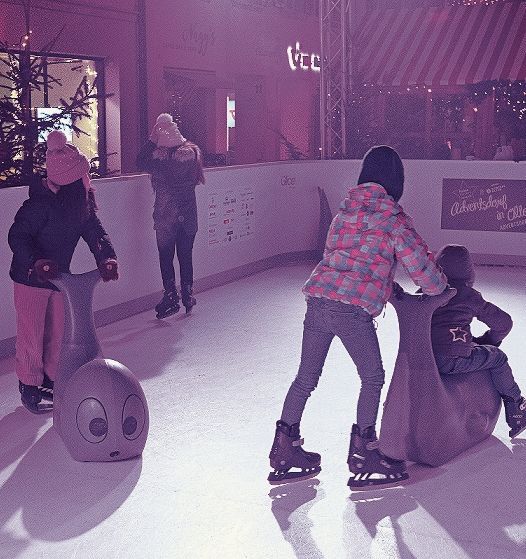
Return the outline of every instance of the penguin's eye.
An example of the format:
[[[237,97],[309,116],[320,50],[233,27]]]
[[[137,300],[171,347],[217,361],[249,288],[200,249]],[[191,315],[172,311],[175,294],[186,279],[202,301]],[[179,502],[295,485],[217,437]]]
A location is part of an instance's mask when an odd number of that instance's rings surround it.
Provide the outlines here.
[[[77,417],[76,415],[77,426],[83,438],[92,443],[98,443],[104,440],[108,432],[108,425],[107,416],[104,407],[100,401],[94,398],[87,398],[81,402],[77,410]]]
[[[132,437],[135,432],[136,432],[137,428],[137,420],[136,418],[132,416],[128,416],[123,422],[123,431],[126,437]]]
[[[127,439],[132,440],[138,438],[142,432],[144,427],[146,414],[142,400],[136,395],[132,394],[127,398],[123,408],[122,423],[123,434]]]

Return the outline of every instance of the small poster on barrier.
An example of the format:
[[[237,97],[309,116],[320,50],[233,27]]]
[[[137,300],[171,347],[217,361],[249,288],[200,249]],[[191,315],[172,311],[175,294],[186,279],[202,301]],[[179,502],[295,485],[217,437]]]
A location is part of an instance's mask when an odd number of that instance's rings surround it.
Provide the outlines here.
[[[209,196],[208,211],[208,247],[224,246],[228,244],[253,235],[255,231],[255,197],[254,192],[250,189],[243,189],[239,191],[230,190],[214,193]]]
[[[240,208],[239,229],[239,238],[247,238],[254,234],[255,224],[255,208],[254,203],[255,199],[254,192],[250,190],[242,190],[239,195]]]
[[[526,180],[490,179],[443,179],[441,229],[526,233]]]

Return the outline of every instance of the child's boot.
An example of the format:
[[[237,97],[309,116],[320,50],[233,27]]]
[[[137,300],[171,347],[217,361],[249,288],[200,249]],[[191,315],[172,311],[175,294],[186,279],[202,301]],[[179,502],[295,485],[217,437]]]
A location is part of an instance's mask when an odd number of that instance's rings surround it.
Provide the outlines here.
[[[181,284],[181,294],[182,302],[187,314],[191,311],[192,307],[196,305],[196,299],[193,295],[193,288],[192,284]]]
[[[321,471],[321,457],[318,453],[304,451],[302,447],[303,440],[300,436],[299,427],[299,423],[290,425],[280,420],[276,424],[275,438],[269,456],[270,460],[270,464],[274,471],[269,474],[268,481],[272,484],[278,484],[308,479],[314,477]],[[288,471],[292,468],[296,468],[301,471]]]
[[[53,409],[51,404],[41,404],[42,395],[38,386],[28,385],[19,381],[19,391],[21,395],[21,400],[24,407],[34,414],[40,414],[49,412]]]
[[[522,397],[517,401],[507,397],[503,397],[506,421],[510,428],[509,435],[512,438],[523,432],[526,428],[526,401],[524,397]]]
[[[352,427],[348,463],[351,474],[347,485],[353,490],[359,490],[371,486],[383,486],[397,484],[409,477],[406,471],[405,462],[387,457],[379,451],[377,438],[374,427],[369,427],[360,432],[359,426],[355,424]]]
[[[45,372],[44,374],[44,378],[41,386],[40,391],[42,398],[49,401],[53,401],[54,381],[51,380]]]
[[[177,313],[180,309],[179,300],[179,296],[176,288],[174,284],[167,287],[164,291],[163,298],[155,307],[156,314],[156,318],[162,319]]]

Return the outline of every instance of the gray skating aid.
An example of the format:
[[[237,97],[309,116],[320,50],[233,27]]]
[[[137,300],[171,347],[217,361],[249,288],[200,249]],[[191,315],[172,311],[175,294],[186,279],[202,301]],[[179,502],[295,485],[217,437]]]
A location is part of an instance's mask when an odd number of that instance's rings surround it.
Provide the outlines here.
[[[82,274],[62,274],[51,282],[64,293],[65,315],[64,337],[54,389],[53,421],[69,452],[76,461],[111,461],[125,459],[140,455],[145,446],[149,425],[149,413],[145,396],[139,382],[124,365],[109,359],[103,359],[94,324],[92,306],[94,288],[100,279],[99,271],[95,270]]]
[[[436,296],[413,295],[406,293],[391,297],[390,301],[397,311],[400,333],[400,341],[397,359],[386,399],[381,423],[380,450],[392,458],[407,460],[434,466],[439,466],[491,435],[500,413],[501,399],[491,380],[490,373],[486,370],[465,374],[440,376],[434,360],[431,341],[431,318],[434,311],[446,303],[455,293],[453,289]]]

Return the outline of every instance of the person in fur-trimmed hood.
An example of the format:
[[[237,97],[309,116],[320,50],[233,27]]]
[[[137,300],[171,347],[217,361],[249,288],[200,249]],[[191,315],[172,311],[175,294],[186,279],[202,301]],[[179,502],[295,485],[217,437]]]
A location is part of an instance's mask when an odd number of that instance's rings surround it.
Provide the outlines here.
[[[29,186],[29,197],[23,204],[16,214],[8,235],[8,241],[13,254],[10,270],[10,276],[14,283],[14,300],[17,317],[16,368],[23,405],[35,414],[42,410],[40,403],[43,397],[51,399],[62,341],[64,314],[62,295],[56,287],[48,281],[62,272],[68,272],[74,251],[81,237],[87,243],[94,256],[103,281],[116,280],[118,276],[116,256],[108,236],[96,214],[96,204],[89,176],[89,161],[75,146],[68,143],[65,134],[60,131],[51,131],[47,138],[46,167],[47,177],[34,176]]]
[[[436,256],[436,261],[448,278],[449,284],[457,290],[456,295],[444,306],[437,309],[432,316],[431,333],[434,354],[439,372],[444,375],[473,372],[486,369],[490,371],[493,383],[503,400],[507,422],[510,428],[510,437],[514,437],[526,429],[526,400],[522,397],[520,389],[515,381],[505,353],[498,347],[511,330],[513,324],[511,316],[494,304],[485,300],[480,292],[473,288],[475,277],[474,266],[468,249],[462,245],[449,244],[440,249]],[[475,317],[490,327],[481,337],[472,337],[470,325]]]
[[[275,439],[270,453],[271,472],[268,479],[273,484],[315,476],[320,470],[320,455],[302,450],[299,426],[307,400],[317,385],[333,338],[339,337],[356,367],[361,383],[355,423],[352,427],[348,463],[351,474],[348,484],[351,488],[398,483],[408,477],[404,464],[379,452],[375,429],[380,398],[385,376],[373,318],[379,315],[391,294],[396,263],[400,262],[414,281],[427,295],[438,295],[447,287],[446,277],[435,264],[426,244],[415,230],[411,220],[398,202],[403,193],[404,171],[402,162],[396,151],[388,146],[375,146],[365,155],[356,187],[350,188],[330,226],[323,256],[303,287],[307,302],[299,370],[286,396],[281,416],[276,425]],[[301,472],[288,472],[293,468],[300,468]]]
[[[198,146],[184,138],[170,114],[163,113],[158,116],[149,139],[140,150],[137,159],[137,167],[150,173],[155,197],[153,216],[164,292],[162,300],[156,307],[157,318],[164,318],[179,311],[179,295],[175,282],[174,258],[176,250],[179,263],[181,283],[181,297],[187,313],[197,303],[193,293],[193,264],[192,255],[194,239],[198,228],[195,186],[205,182],[203,171],[202,155]]]

